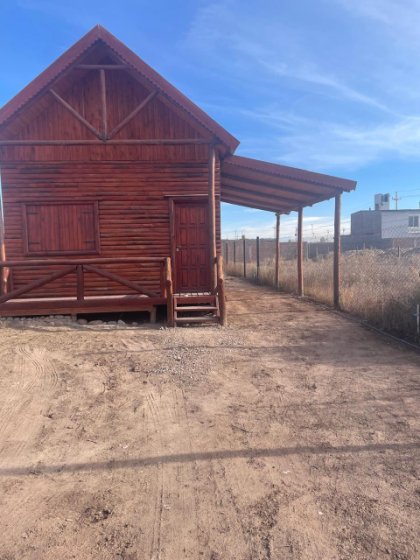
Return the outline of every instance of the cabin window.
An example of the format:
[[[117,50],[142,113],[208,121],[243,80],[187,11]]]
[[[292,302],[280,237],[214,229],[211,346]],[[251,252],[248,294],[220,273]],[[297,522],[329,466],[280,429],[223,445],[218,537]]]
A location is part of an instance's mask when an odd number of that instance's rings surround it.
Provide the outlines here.
[[[409,216],[408,219],[408,227],[413,228],[419,228],[419,216],[417,215],[415,216]]]
[[[27,254],[32,256],[78,254],[94,254],[99,252],[98,229],[98,208],[96,202],[84,202],[82,203],[44,203],[24,204],[24,216],[26,248]]]

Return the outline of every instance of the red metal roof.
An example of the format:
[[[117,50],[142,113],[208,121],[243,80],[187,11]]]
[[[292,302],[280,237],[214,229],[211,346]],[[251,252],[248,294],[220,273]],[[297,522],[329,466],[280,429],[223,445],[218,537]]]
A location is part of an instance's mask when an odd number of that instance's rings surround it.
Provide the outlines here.
[[[110,49],[123,61],[139,73],[171,100],[185,111],[228,147],[229,151],[233,152],[240,142],[235,138],[195,104],[148,65],[125,45],[103,27],[98,24],[62,55],[3,107],[0,111],[0,126],[2,126],[27,104],[37,97],[57,79],[79,61],[80,57],[84,54],[96,43],[100,41]]]
[[[345,179],[286,166],[238,156],[228,156],[223,161],[221,171],[221,201],[276,212],[285,213],[332,198],[345,191],[350,191],[356,188],[356,181]]]

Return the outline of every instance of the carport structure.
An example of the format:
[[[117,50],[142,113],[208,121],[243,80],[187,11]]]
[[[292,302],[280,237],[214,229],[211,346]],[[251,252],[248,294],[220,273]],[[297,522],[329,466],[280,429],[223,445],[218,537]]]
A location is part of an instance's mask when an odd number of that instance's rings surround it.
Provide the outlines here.
[[[343,192],[348,192],[357,188],[355,181],[249,158],[233,155],[225,158],[221,166],[221,201],[276,213],[276,240],[275,285],[279,287],[279,259],[280,219],[281,214],[288,214],[293,211],[297,211],[298,215],[297,238],[297,261],[298,295],[303,296],[304,292],[303,257],[303,208],[314,204],[334,198],[335,202],[334,223],[334,265],[333,269],[334,283],[334,304],[335,308],[340,308],[340,263],[341,245],[340,241],[341,219],[341,196]]]

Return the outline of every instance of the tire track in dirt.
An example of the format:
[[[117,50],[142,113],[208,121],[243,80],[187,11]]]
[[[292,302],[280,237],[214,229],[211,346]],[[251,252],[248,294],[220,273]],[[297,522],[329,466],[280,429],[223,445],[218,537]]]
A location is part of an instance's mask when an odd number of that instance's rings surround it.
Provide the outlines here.
[[[174,558],[199,558],[198,542],[197,498],[193,464],[189,463],[167,463],[161,462],[154,468],[153,493],[153,518],[150,538],[150,557],[154,560],[168,560]],[[192,449],[182,391],[177,387],[162,383],[146,394],[146,415],[149,419],[149,443],[155,456],[188,452]],[[184,520],[181,527],[179,523],[180,517]]]
[[[13,366],[6,371],[2,383],[8,383],[9,389],[3,398],[0,397],[0,440],[3,444],[0,450],[0,461],[3,463],[12,457],[16,458],[23,454],[28,444],[33,442],[40,429],[46,411],[50,404],[50,398],[55,389],[58,382],[58,376],[55,366],[46,349],[41,347],[35,348],[29,344],[18,344],[9,348],[7,352],[7,358]],[[3,351],[0,358],[6,358]]]

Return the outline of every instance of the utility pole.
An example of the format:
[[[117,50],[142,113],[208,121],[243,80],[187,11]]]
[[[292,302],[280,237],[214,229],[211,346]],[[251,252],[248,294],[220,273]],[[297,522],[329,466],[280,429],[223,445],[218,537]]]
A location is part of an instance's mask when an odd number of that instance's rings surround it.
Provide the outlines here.
[[[398,210],[398,201],[401,200],[401,197],[398,197],[398,192],[395,192],[395,197],[394,195],[393,199],[395,202],[395,210]]]

